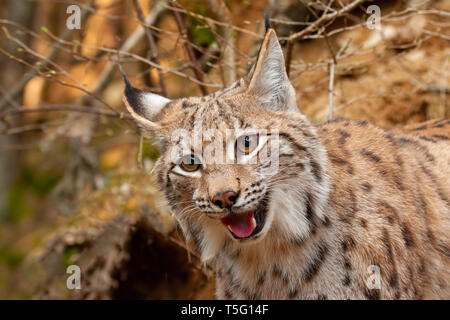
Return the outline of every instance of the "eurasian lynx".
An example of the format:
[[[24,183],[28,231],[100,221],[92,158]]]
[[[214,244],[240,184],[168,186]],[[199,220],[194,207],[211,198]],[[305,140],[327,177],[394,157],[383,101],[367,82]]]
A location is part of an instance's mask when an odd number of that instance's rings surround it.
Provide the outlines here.
[[[261,47],[257,62],[248,76],[238,81],[230,87],[207,96],[171,100],[133,88],[125,76],[125,104],[140,127],[162,144],[162,155],[156,164],[154,172],[186,236],[198,246],[204,260],[208,260],[217,270],[217,298],[252,299],[450,299],[450,256],[449,245],[450,223],[450,120],[432,121],[397,132],[380,129],[366,122],[338,119],[319,124],[312,124],[298,111],[295,92],[286,75],[282,51],[274,30],[269,28]],[[217,159],[223,154],[226,161],[209,161],[204,153],[213,143],[216,147],[211,154]],[[207,131],[214,132],[196,144],[193,137]]]

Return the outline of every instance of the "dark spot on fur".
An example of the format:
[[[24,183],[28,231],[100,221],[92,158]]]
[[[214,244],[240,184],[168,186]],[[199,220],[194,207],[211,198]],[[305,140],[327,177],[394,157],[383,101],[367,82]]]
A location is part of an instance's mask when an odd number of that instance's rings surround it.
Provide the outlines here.
[[[401,230],[402,234],[406,247],[410,248],[414,247],[415,243],[413,236],[407,224],[405,223],[401,225]]]
[[[449,246],[445,246],[447,245],[441,243],[436,246],[437,251],[440,252],[440,253],[448,258],[450,258],[450,251],[448,247]]]
[[[296,142],[294,138],[292,138],[289,134],[285,133],[279,133],[279,136],[284,138],[286,139],[298,149],[298,150],[303,152],[306,151],[306,147],[302,146]]]
[[[388,222],[392,224],[394,221],[398,220],[398,213],[396,209],[386,202],[384,201],[380,201],[378,205],[379,205],[379,208],[378,209],[380,213],[385,215],[385,217],[388,221]]]
[[[402,157],[396,156],[395,159],[399,168],[403,168],[403,160],[400,158]]]
[[[337,131],[341,136],[338,141],[339,144],[345,144],[347,138],[350,137],[350,134],[346,131],[339,129]]]
[[[361,218],[360,221],[360,223],[363,228],[367,228],[367,223],[365,219],[363,218]]]
[[[348,165],[347,169],[347,173],[351,175],[353,175],[354,171],[352,166],[350,165]]]
[[[264,284],[265,280],[265,272],[263,272],[263,273],[259,275],[257,282],[258,287],[259,286],[262,286]]]
[[[366,120],[361,120],[363,121],[358,121],[358,125],[363,126],[367,125],[368,123],[368,121]]]
[[[352,266],[349,260],[347,259],[349,258],[344,257],[344,268],[347,270],[351,270],[352,268]]]
[[[306,196],[306,217],[309,223],[310,227],[310,232],[314,232],[316,227],[314,210],[313,209],[313,202],[312,204],[313,199],[311,195],[311,194],[308,193]]]
[[[232,298],[232,294],[231,293],[228,289],[229,288],[225,288],[224,293],[224,295],[226,299],[230,299]]]
[[[344,159],[336,157],[337,156],[330,155],[330,160],[334,163],[338,164],[339,165],[344,165],[349,164],[348,161],[347,161]]]
[[[351,280],[349,275],[347,274],[344,278],[343,280],[342,278],[342,283],[345,287],[346,286],[350,285]]]
[[[310,160],[310,164],[312,169],[312,172],[318,182],[320,182],[322,180],[321,173],[321,169],[319,165],[316,161],[312,160]]]
[[[394,288],[398,287],[398,276],[397,272],[393,272],[390,277],[389,281],[389,285]]]
[[[402,138],[396,138],[391,135],[393,134],[389,134],[385,136],[395,145],[400,146],[411,146],[411,145],[417,148],[420,148],[422,153],[424,154],[428,161],[429,161],[433,162],[435,159],[429,152],[427,148],[419,143],[419,142],[412,139],[405,138],[401,137]]]
[[[351,218],[353,218],[355,215],[358,209],[357,208],[357,202],[356,197],[352,189],[348,189],[347,192],[348,196],[347,201],[348,199],[347,210],[347,216]]]
[[[293,288],[295,289],[291,289],[289,292],[289,298],[292,299],[296,297],[298,293],[298,288]]]
[[[397,189],[401,191],[405,190],[405,189],[402,182],[401,178],[397,174],[393,174],[392,178],[395,185]]]
[[[310,262],[306,268],[303,273],[303,277],[306,282],[310,281],[315,275],[319,272],[320,268],[324,261],[328,252],[328,248],[326,244],[322,242],[318,245],[318,247],[315,256],[313,257],[311,262]]]
[[[422,140],[431,142],[435,143],[436,141],[432,139],[425,136],[420,136],[419,139],[423,139]]]
[[[379,300],[380,298],[380,290],[378,289],[370,289],[366,287],[364,289],[364,293],[365,297],[369,300]]]
[[[381,159],[377,155],[372,152],[365,149],[364,148],[361,152],[362,155],[375,162],[380,162]]]
[[[272,273],[274,277],[280,277],[282,276],[282,272],[281,268],[277,265],[275,265],[272,270]]]
[[[353,238],[349,235],[346,235],[342,241],[341,240],[341,245],[344,252],[346,252],[348,250],[354,248],[356,244]]]
[[[311,261],[303,272],[303,277],[306,281],[310,281],[319,271],[322,264],[323,263],[328,252],[328,248],[325,243],[322,242],[318,245],[317,250],[315,256],[313,257]]]
[[[327,217],[329,216],[325,216],[323,221],[323,225],[326,227],[329,227],[331,224],[331,222],[329,218]]]
[[[371,191],[372,187],[369,183],[366,182],[362,184],[362,188],[366,191],[369,191],[367,192]]]
[[[337,123],[342,122],[347,120],[343,118],[336,118],[334,119],[328,120],[327,123]]]
[[[424,275],[426,272],[426,268],[425,261],[422,256],[421,258],[420,256],[420,265],[418,270],[421,275]]]
[[[418,127],[411,130],[412,131],[419,131],[427,129],[427,125],[423,125],[423,126]]]
[[[182,104],[182,108],[188,108],[193,106],[194,105],[186,101],[183,101]]]
[[[449,137],[441,135],[435,134],[433,134],[432,137],[436,139],[443,140],[449,140]]]

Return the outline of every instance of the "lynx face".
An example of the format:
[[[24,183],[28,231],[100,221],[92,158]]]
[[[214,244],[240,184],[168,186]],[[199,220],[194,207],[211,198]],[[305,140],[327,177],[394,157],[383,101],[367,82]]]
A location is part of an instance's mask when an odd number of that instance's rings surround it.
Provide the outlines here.
[[[269,28],[261,48],[257,63],[248,76],[238,81],[230,87],[203,97],[194,97],[170,101],[165,98],[133,88],[125,77],[125,102],[128,109],[145,132],[162,142],[163,152],[155,167],[159,182],[167,197],[186,236],[193,239],[208,256],[214,255],[228,238],[237,243],[254,243],[268,235],[282,234],[278,237],[306,237],[314,226],[311,207],[321,219],[321,208],[326,201],[328,190],[325,153],[312,126],[298,111],[294,90],[286,75],[282,51],[274,31]]]
[[[186,224],[194,224],[197,220],[206,229],[212,224],[217,225],[227,232],[230,237],[240,241],[251,241],[261,236],[268,230],[272,218],[268,210],[270,195],[270,187],[278,169],[272,166],[271,148],[279,139],[269,131],[265,132],[256,128],[263,128],[266,124],[263,118],[247,122],[237,109],[241,109],[239,105],[231,106],[227,100],[218,98],[194,109],[186,115],[187,119],[192,111],[201,115],[203,109],[208,109],[208,113],[217,112],[217,122],[206,126],[204,117],[194,121],[193,129],[186,130],[188,133],[196,131],[196,124],[203,122],[202,131],[212,133],[204,136],[198,148],[188,147],[194,145],[192,134],[185,134],[176,138],[173,144],[168,147],[157,167],[158,174],[164,175],[162,181],[167,184],[166,193],[179,217],[180,221],[194,221]],[[221,118],[226,105],[229,110],[229,117]]]

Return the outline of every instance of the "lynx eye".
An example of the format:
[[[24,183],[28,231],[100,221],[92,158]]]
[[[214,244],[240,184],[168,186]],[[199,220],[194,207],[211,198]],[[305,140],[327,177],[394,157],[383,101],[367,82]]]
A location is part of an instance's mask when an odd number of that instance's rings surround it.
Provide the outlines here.
[[[236,148],[239,153],[248,155],[250,153],[258,146],[258,135],[254,134],[256,135],[244,135],[240,137],[236,140]]]
[[[201,166],[198,160],[192,155],[187,155],[182,158],[180,163],[179,166],[181,169],[187,172],[193,172],[197,171],[200,167]]]

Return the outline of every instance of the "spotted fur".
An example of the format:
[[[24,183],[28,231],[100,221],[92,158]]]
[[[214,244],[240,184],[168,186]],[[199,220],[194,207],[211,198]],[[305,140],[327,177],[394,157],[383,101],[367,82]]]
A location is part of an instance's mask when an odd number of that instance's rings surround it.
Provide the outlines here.
[[[338,119],[313,125],[298,110],[293,89],[287,78],[280,46],[273,30],[269,29],[262,45],[257,63],[249,75],[228,88],[203,97],[194,97],[168,101],[156,99],[158,114],[144,110],[152,108],[151,99],[138,98],[145,93],[128,88],[125,95],[125,103],[139,125],[162,143],[163,152],[155,167],[155,174],[187,238],[196,245],[203,259],[213,265],[217,272],[217,297],[221,299],[450,299],[450,188],[450,123],[448,119],[432,121],[398,131],[385,131],[364,121]],[[225,135],[225,129],[240,128],[278,129],[279,133],[279,171],[274,175],[265,174],[263,169],[270,164],[268,160],[253,164],[208,164],[194,177],[174,172],[175,165],[168,156],[173,148],[183,143],[183,139],[169,139],[176,129],[185,129],[194,134],[200,129],[215,129]],[[234,206],[247,211],[264,202],[267,208],[265,225],[261,232],[249,240],[234,239],[219,219],[226,213],[211,201],[216,194],[228,190],[236,191],[238,198]],[[367,285],[368,267],[374,265],[380,268],[380,289],[374,289]]]

